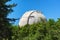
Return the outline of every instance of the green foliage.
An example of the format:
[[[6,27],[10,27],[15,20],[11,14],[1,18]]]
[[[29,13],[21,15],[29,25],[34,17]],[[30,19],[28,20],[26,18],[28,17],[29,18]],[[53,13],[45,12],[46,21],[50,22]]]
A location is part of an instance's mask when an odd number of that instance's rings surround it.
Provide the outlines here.
[[[15,35],[16,38],[16,40],[18,39],[18,40],[60,40],[60,19],[57,20],[57,21],[54,21],[53,19],[49,19],[47,22],[44,23],[44,22],[42,22],[41,23],[39,22],[40,23],[32,24],[32,25],[26,25],[23,27],[20,28],[19,31],[17,31],[17,34]],[[18,28],[17,29],[18,30]],[[16,29],[15,30],[16,30]],[[14,31],[15,32],[15,31]],[[17,35],[17,36],[16,35]]]

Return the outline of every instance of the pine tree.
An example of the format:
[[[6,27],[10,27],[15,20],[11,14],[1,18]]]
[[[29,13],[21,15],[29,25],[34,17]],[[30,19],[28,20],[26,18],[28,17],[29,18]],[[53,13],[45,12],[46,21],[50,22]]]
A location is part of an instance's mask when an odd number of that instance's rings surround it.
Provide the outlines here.
[[[6,4],[8,1],[12,1],[10,0],[0,0],[0,39],[2,40],[4,38],[9,38],[9,40],[11,40],[12,33],[11,29],[10,25],[11,27],[11,22],[16,20],[14,18],[12,19],[7,17],[9,13],[10,14],[12,11],[13,13],[12,7],[15,7],[17,5],[15,4],[8,5]]]

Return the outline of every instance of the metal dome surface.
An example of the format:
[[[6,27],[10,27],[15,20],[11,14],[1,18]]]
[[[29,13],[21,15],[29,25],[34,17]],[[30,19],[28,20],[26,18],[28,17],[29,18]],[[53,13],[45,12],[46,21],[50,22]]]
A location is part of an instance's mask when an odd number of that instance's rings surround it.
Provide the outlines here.
[[[33,11],[28,11],[24,13],[22,17],[21,17],[19,21],[19,25],[20,27],[26,25],[27,24],[31,24],[35,23],[40,22],[43,20],[47,21],[46,20],[46,19],[44,15],[40,12],[35,10],[31,10]],[[42,20],[41,21],[41,19],[42,19]]]

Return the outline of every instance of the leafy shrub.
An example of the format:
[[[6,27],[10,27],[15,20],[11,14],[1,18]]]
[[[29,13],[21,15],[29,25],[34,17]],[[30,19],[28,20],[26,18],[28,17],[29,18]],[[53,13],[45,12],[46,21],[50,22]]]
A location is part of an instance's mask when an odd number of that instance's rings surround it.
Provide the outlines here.
[[[24,25],[26,26],[22,27],[19,29],[17,25],[17,27],[13,27],[13,30],[12,30],[14,34],[13,36],[14,36],[13,40],[18,40],[16,39],[21,40],[60,40],[60,19],[59,19],[56,21],[52,20],[54,19],[49,19],[48,21],[44,23],[42,22],[40,22],[35,24],[29,25]],[[16,33],[16,31],[17,31],[17,32]]]

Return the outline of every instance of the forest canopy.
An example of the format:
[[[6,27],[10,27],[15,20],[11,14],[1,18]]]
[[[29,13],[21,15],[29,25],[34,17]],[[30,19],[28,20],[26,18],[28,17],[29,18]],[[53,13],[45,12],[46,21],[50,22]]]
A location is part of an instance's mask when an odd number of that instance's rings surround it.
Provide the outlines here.
[[[36,23],[31,25],[25,25],[25,26],[20,28],[17,26],[15,27],[17,28],[13,27],[13,31],[15,36],[13,36],[17,38],[15,39],[22,40],[60,40],[60,19],[59,17],[57,21],[53,20],[55,19],[50,19],[46,22],[45,23],[43,22]],[[16,31],[17,29],[17,33],[15,33]],[[14,39],[14,38],[13,37],[13,39]]]

